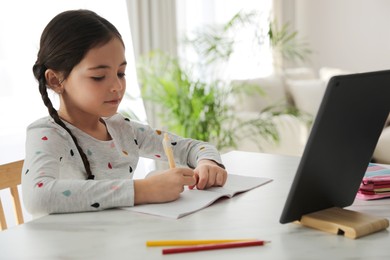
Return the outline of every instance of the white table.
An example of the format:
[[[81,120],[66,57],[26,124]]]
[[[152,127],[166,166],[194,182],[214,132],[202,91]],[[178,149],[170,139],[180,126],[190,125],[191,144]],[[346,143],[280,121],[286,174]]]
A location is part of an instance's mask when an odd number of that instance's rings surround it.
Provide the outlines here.
[[[279,218],[299,161],[299,157],[294,157],[242,152],[231,152],[223,156],[223,160],[230,173],[269,177],[275,180],[261,187],[236,196],[231,199],[224,199],[205,209],[177,220],[169,219],[121,210],[107,210],[102,212],[52,215],[0,232],[0,259],[151,259],[300,259],[390,259],[390,236],[388,230],[383,231],[355,240],[315,230],[293,223],[283,225],[279,223]],[[162,239],[216,239],[218,238],[257,238],[272,241],[268,245],[257,247],[220,250],[170,255],[161,255],[161,248],[147,248],[144,241]],[[390,200],[369,201],[356,201],[352,208],[359,211],[390,218]]]

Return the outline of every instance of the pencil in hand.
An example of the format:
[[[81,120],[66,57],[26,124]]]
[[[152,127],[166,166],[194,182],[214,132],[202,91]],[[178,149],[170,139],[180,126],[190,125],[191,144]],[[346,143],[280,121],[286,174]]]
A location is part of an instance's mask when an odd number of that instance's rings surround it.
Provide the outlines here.
[[[169,167],[172,169],[176,167],[175,164],[173,152],[172,147],[170,141],[170,140],[167,133],[164,133],[163,144],[164,151],[168,159]]]

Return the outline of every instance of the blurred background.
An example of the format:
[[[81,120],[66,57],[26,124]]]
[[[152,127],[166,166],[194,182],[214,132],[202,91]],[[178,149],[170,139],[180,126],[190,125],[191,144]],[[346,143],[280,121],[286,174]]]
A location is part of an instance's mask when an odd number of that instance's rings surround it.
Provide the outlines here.
[[[303,150],[328,80],[335,75],[390,69],[390,34],[387,28],[390,23],[390,2],[385,0],[368,1],[364,0],[239,0],[118,0],[114,1],[94,0],[18,0],[13,1],[1,1],[0,7],[0,164],[23,159],[26,127],[33,121],[48,114],[39,94],[38,85],[33,76],[32,69],[39,47],[39,38],[46,24],[58,13],[70,9],[91,9],[112,22],[120,31],[126,44],[127,68],[127,97],[122,103],[119,112],[157,128],[172,131],[178,134],[211,142],[223,152],[238,150],[273,153],[295,156],[300,156]],[[385,127],[374,155],[375,162],[390,163],[390,131]],[[136,173],[139,178],[156,166],[154,161],[146,160],[141,161]],[[52,92],[51,98],[58,106],[58,97]],[[6,211],[11,212],[8,204],[3,202]],[[179,72],[182,77],[175,76]]]

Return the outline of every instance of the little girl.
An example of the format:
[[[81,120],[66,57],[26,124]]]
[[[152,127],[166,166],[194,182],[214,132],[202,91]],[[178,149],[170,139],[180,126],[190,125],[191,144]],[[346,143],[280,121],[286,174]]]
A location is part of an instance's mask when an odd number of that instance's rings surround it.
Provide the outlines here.
[[[136,180],[132,178],[140,156],[156,159],[166,160],[162,143],[164,133],[123,117],[116,112],[126,90],[125,71],[126,67],[125,48],[120,34],[110,22],[88,10],[65,11],[52,19],[42,33],[39,50],[33,72],[39,84],[39,90],[50,115],[34,122],[27,128],[26,155],[22,177],[23,198],[27,210],[35,216],[56,213],[90,211],[148,203],[159,203],[177,200],[186,185],[204,189],[214,186],[222,186],[226,182],[227,176],[218,153],[214,147],[206,143],[169,134],[176,163],[190,167],[170,169],[143,179]],[[47,87],[60,95],[60,104],[58,111],[54,109],[48,95]]]

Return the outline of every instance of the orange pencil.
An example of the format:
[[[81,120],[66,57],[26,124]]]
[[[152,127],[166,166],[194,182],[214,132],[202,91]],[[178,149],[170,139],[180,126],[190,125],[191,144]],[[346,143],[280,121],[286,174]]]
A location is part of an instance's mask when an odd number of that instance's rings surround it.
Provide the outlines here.
[[[167,133],[164,133],[163,146],[165,153],[168,159],[169,165],[171,169],[175,168],[175,163],[172,149],[170,141]]]

